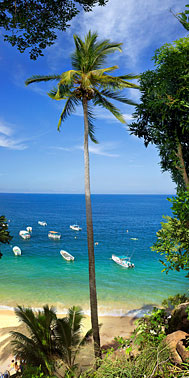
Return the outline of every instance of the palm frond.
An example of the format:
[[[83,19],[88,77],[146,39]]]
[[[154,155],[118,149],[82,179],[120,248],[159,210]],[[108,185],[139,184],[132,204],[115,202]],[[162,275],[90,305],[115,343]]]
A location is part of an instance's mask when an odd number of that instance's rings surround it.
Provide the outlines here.
[[[102,95],[118,101],[128,105],[132,105],[136,106],[138,104],[133,101],[129,99],[117,92],[113,92],[107,89],[103,90],[101,92]]]
[[[82,346],[83,346],[87,343],[88,343],[90,338],[93,334],[93,329],[89,329],[91,330],[88,330],[84,337],[82,338],[80,342],[79,347]]]
[[[88,118],[89,132],[89,136],[92,142],[96,144],[98,144],[98,142],[96,138],[95,137],[95,128],[93,123],[95,118],[92,111],[92,107],[88,105]]]
[[[88,73],[89,77],[92,75],[92,76],[99,77],[99,78],[103,75],[108,72],[111,72],[119,68],[118,67],[116,64],[115,66],[109,67],[106,68],[93,70]]]
[[[95,95],[93,99],[92,98],[94,105],[98,105],[108,110],[122,123],[126,123],[123,117],[123,116],[119,110],[120,109],[118,109],[102,95],[101,94],[99,91],[95,90]]]
[[[65,85],[62,84],[58,85],[58,88],[53,88],[49,93],[48,91],[48,96],[53,99],[58,100],[60,100],[68,98],[72,93],[70,89],[71,87],[69,85]]]
[[[129,82],[123,79],[118,76],[113,76],[105,74],[99,78],[99,84],[98,82],[98,78],[96,78],[93,76],[96,81],[97,85],[102,86],[106,88],[110,88],[115,90],[119,89],[118,90],[122,89],[129,88],[139,89],[139,86],[137,84]],[[129,79],[132,79],[132,75],[131,78]]]
[[[81,71],[71,70],[67,71],[65,71],[65,72],[61,74],[61,78],[59,84],[67,85],[71,85],[72,84],[74,79],[79,75],[81,74]]]
[[[25,82],[25,84],[26,86],[32,83],[37,82],[48,81],[55,80],[59,80],[61,79],[61,75],[35,75],[30,78],[28,78]]]
[[[75,106],[78,105],[79,101],[76,96],[75,97],[73,93],[67,100],[65,104],[64,108],[60,116],[58,124],[58,129],[59,131],[62,122],[69,116],[74,112],[75,112]]]
[[[75,51],[72,55],[72,63],[73,67],[77,70],[81,70],[86,73],[92,70],[99,68],[104,62],[108,54],[112,53],[117,50],[121,52],[122,51],[120,43],[111,43],[108,39],[101,42],[96,42],[98,35],[97,33],[93,33],[89,31],[83,42],[77,35],[74,35]]]

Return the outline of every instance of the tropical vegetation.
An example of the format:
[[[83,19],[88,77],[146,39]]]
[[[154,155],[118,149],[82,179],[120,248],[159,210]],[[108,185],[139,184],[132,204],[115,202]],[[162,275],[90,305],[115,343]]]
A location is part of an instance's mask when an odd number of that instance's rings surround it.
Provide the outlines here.
[[[166,44],[157,50],[153,58],[156,66],[155,70],[149,70],[142,74],[140,79],[141,103],[136,106],[136,110],[134,114],[135,121],[130,126],[131,133],[143,139],[146,147],[151,143],[155,145],[159,152],[161,167],[163,171],[169,171],[178,189],[189,189],[189,151],[188,147],[189,133],[189,120],[188,116],[189,100],[189,88],[188,84],[189,64],[189,37],[178,39],[172,44]]]
[[[57,38],[59,31],[65,31],[70,25],[70,21],[83,9],[87,12],[91,11],[95,5],[104,6],[109,0],[59,0],[55,1],[51,0],[31,0],[26,2],[25,0],[5,0],[0,2],[0,27],[5,31],[4,40],[9,42],[12,46],[16,46],[18,50],[22,53],[27,49],[30,49],[29,54],[31,59],[35,60],[40,56],[42,56],[45,48],[54,44]]]
[[[83,337],[81,333],[82,327],[82,321],[84,317],[80,307],[74,306],[68,310],[67,316],[63,318],[57,318],[55,310],[47,305],[44,306],[42,311],[35,312],[30,308],[25,308],[19,305],[15,310],[15,312],[20,321],[26,326],[26,333],[15,332],[11,332],[13,338],[12,343],[13,352],[18,358],[24,362],[25,369],[24,370],[23,377],[28,377],[37,372],[38,369],[39,376],[52,376],[61,365],[65,366],[63,371],[69,373],[73,372],[76,367],[75,360],[80,348],[87,343],[93,331],[89,330]]]
[[[84,117],[84,151],[85,173],[85,191],[88,247],[89,271],[90,303],[95,355],[96,357],[100,357],[100,341],[98,319],[96,287],[95,270],[94,244],[91,200],[90,185],[88,136],[95,143],[97,143],[94,133],[94,117],[92,105],[100,107],[109,111],[120,123],[125,123],[124,118],[120,111],[109,99],[118,101],[125,104],[136,105],[134,102],[125,97],[122,91],[126,88],[137,88],[139,87],[129,81],[138,77],[130,74],[119,76],[112,76],[110,73],[116,70],[119,66],[104,67],[105,61],[108,56],[116,51],[121,51],[121,43],[111,43],[109,40],[97,41],[98,34],[89,32],[83,41],[79,36],[74,34],[75,50],[71,57],[72,65],[72,69],[59,75],[34,76],[26,80],[26,85],[36,82],[54,80],[58,81],[58,86],[49,92],[50,99],[59,100],[65,100],[65,104],[58,123],[58,131],[62,122],[76,110],[76,106],[80,104],[82,105]]]
[[[12,238],[12,236],[10,236],[10,234],[8,230],[8,226],[7,221],[5,217],[5,216],[1,215],[3,216],[0,216],[0,243],[7,244],[9,244]],[[2,253],[0,251],[0,258],[2,257]]]
[[[23,372],[18,374],[23,378],[77,378],[101,378],[105,377],[114,378],[181,378],[189,376],[189,365],[187,361],[180,364],[175,364],[172,354],[166,342],[166,337],[172,332],[174,332],[178,323],[178,315],[174,317],[174,311],[184,305],[188,314],[188,323],[189,321],[189,297],[184,294],[178,294],[163,301],[161,308],[154,307],[153,311],[148,315],[146,315],[136,321],[136,328],[133,334],[127,340],[120,336],[115,338],[117,343],[116,350],[112,347],[103,352],[103,359],[98,359],[98,370],[92,365],[90,369],[80,372],[75,363],[75,358],[80,349],[88,340],[91,330],[83,337],[81,337],[81,321],[83,317],[80,309],[74,307],[68,311],[68,317],[61,319],[57,319],[54,309],[45,306],[42,311],[35,313],[30,309],[26,309],[20,306],[16,309],[16,313],[21,321],[27,326],[27,334],[22,334],[17,332],[13,332],[14,342],[13,340],[14,353],[24,361]],[[60,369],[60,363],[64,363],[64,370]]]
[[[163,256],[163,259],[160,260],[164,267],[163,271],[169,272],[170,270],[174,270],[178,271],[183,270],[187,272],[187,277],[189,277],[189,212],[189,191],[179,192],[175,198],[168,199],[172,204],[172,210],[173,216],[163,216],[166,221],[161,223],[162,228],[157,232],[157,240],[152,247],[152,251],[155,251]]]

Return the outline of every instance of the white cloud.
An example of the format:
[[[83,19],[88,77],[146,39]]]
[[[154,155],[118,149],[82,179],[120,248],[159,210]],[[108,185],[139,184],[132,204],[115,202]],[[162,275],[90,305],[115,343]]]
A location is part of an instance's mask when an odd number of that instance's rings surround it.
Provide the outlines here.
[[[0,147],[8,148],[14,150],[24,150],[28,147],[26,145],[21,142],[23,141],[15,140],[10,138],[6,138],[6,137],[0,135]]]
[[[3,121],[0,120],[0,134],[7,135],[5,136],[10,136],[12,134],[11,125],[3,122]]]
[[[125,55],[131,60],[132,65],[137,66],[137,62],[140,58],[140,54],[144,53],[144,49],[149,47],[156,40],[160,41],[160,45],[168,40],[170,36],[170,32],[174,30],[175,25],[178,21],[174,19],[169,10],[171,8],[177,11],[182,10],[185,5],[185,0],[180,0],[179,6],[177,0],[155,0],[151,1],[147,0],[124,0],[120,1],[110,0],[105,7],[95,7],[93,12],[81,14],[72,21],[71,31],[83,36],[89,31],[87,30],[97,31],[100,38],[108,38],[112,41],[123,42],[123,56],[126,63]],[[119,59],[121,54],[115,54],[115,59]],[[143,55],[143,61],[145,58]]]
[[[12,136],[13,134],[13,128],[15,128],[15,126],[6,122],[3,122],[1,119],[0,124],[0,147],[8,148],[14,150],[23,150],[27,148],[27,147],[24,142],[25,141],[16,138],[16,139]]]
[[[108,143],[100,144],[95,144],[89,145],[89,152],[92,154],[109,157],[113,157],[115,158],[119,157],[119,154],[113,153],[111,152],[113,149],[114,151],[117,146],[115,144],[106,142]],[[82,145],[74,147],[77,149],[83,150],[84,149],[83,145]]]
[[[111,151],[116,149],[117,147],[117,145],[108,142],[103,144],[98,145],[95,144],[89,145],[89,152],[92,154],[109,157],[113,157],[115,158],[119,157],[119,154],[113,153]],[[60,147],[54,146],[50,148],[53,149],[54,149],[62,151],[71,152],[78,150],[82,150],[82,152],[84,148],[83,145],[74,145],[76,146],[68,147]]]

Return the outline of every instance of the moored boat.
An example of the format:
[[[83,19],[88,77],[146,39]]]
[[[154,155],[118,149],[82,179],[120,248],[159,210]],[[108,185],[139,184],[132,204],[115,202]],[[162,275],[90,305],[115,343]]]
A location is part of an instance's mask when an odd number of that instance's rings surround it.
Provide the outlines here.
[[[74,225],[70,225],[70,229],[77,231],[81,231],[82,229],[82,228],[78,226],[80,225],[75,224]]]
[[[55,240],[59,240],[61,238],[61,234],[58,232],[54,231],[49,231],[48,236],[48,237]]]
[[[47,223],[44,221],[38,221],[38,224],[42,226],[47,226]]]
[[[21,250],[18,246],[14,246],[13,249],[13,253],[14,251],[15,256],[20,256],[21,254]]]
[[[19,233],[20,236],[24,239],[28,239],[32,236],[31,235],[28,231],[24,230],[21,230]]]
[[[112,256],[112,260],[119,265],[125,268],[133,268],[135,267],[133,263],[132,264],[129,257],[121,257],[123,258],[113,255]]]
[[[63,258],[68,261],[74,261],[74,258],[71,254],[64,250],[61,250],[60,253]]]

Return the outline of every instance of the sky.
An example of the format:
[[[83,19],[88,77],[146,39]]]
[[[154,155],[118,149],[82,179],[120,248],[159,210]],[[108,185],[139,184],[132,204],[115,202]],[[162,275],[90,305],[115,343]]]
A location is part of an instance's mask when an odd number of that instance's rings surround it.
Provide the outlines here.
[[[48,97],[47,93],[57,82],[32,84],[26,88],[25,83],[26,79],[34,75],[59,74],[71,68],[70,56],[74,49],[73,34],[77,34],[83,38],[88,31],[97,31],[100,39],[108,38],[112,41],[122,43],[123,53],[116,52],[109,57],[106,66],[118,65],[119,68],[115,74],[141,73],[148,69],[154,69],[152,58],[154,51],[165,43],[169,43],[186,35],[186,31],[170,12],[170,8],[176,13],[184,10],[186,0],[110,0],[105,7],[96,7],[89,14],[82,11],[71,22],[70,28],[64,33],[58,33],[58,38],[55,44],[44,51],[44,57],[40,57],[35,61],[30,60],[28,52],[22,54],[0,37],[0,74],[1,78],[0,127],[0,193],[84,193],[83,122],[82,108],[78,107],[76,113],[66,120],[58,133],[57,126],[59,117],[64,105],[64,101],[54,101]],[[134,107],[116,103],[124,115],[127,125],[121,124],[106,111],[98,108],[95,109],[95,135],[100,144],[90,143],[90,160],[91,192],[95,194],[174,194],[176,185],[172,182],[169,172],[162,173],[159,164],[160,160],[157,149],[151,145],[146,149],[142,141],[128,133],[128,124],[132,122],[132,115]],[[138,103],[140,100],[140,91],[127,89],[124,94]]]

